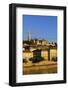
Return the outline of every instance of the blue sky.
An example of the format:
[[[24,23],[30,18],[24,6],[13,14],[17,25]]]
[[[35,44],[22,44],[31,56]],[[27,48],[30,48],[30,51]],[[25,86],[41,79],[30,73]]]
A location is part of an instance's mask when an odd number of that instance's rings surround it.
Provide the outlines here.
[[[22,22],[25,24],[23,26],[22,24],[23,32],[22,31],[23,35],[22,35],[24,39],[27,39],[28,37],[28,32],[30,32],[31,36],[32,39],[36,38],[39,39],[43,39],[47,40],[51,42],[57,42],[57,16],[39,16],[29,15],[25,15],[21,18],[23,18]]]

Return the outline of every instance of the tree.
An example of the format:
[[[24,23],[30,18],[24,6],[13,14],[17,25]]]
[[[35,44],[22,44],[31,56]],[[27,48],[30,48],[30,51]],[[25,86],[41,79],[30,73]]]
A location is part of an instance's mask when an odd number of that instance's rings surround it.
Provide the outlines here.
[[[27,60],[25,59],[23,59],[23,63],[27,63]]]
[[[40,56],[34,56],[32,60],[32,63],[38,63],[43,60],[44,60],[44,58]]]
[[[57,48],[57,43],[55,41],[55,45]]]
[[[52,57],[52,61],[57,61],[57,57]]]

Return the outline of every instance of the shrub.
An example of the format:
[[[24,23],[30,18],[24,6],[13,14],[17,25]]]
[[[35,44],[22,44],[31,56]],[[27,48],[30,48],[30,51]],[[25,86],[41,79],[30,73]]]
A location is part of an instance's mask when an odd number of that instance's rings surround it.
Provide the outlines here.
[[[25,59],[23,59],[23,63],[27,63],[27,60]]]
[[[52,57],[52,61],[57,61],[57,57]]]
[[[32,60],[32,63],[38,63],[43,60],[44,60],[44,58],[40,56],[34,56]]]
[[[31,61],[34,59],[32,58],[28,59]]]

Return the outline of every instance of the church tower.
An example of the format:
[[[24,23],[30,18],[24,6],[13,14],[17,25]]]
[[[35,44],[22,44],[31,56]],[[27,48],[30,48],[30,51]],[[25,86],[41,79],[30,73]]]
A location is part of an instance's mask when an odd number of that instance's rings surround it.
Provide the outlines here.
[[[31,36],[29,31],[28,33],[28,41],[32,40],[31,39]]]

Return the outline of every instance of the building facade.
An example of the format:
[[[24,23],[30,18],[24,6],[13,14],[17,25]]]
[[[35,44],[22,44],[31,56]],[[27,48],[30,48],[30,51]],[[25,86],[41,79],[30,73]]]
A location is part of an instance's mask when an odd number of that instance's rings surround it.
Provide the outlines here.
[[[22,55],[24,59],[26,59],[29,63],[29,59],[34,57],[35,56],[39,56],[43,57],[45,61],[50,61],[54,59],[55,58],[57,58],[57,48],[55,46],[54,48],[50,48],[42,50],[43,49],[39,50],[39,49],[32,51],[28,51],[30,50],[23,51]]]

